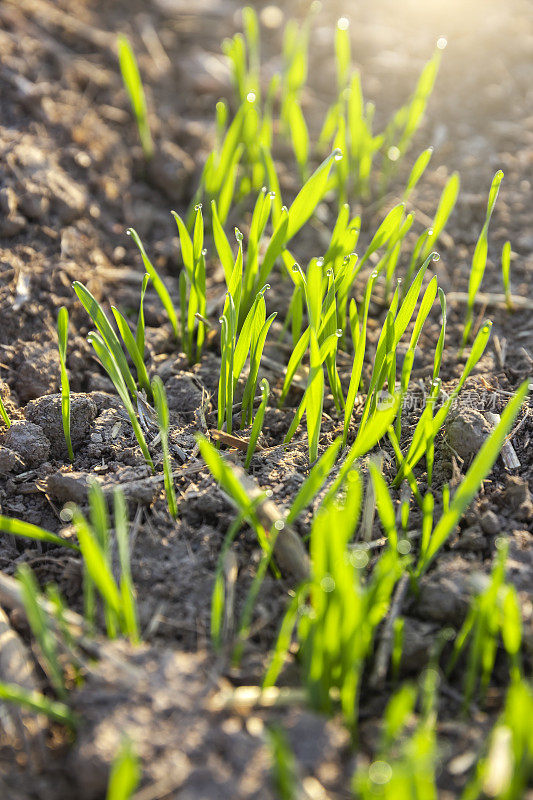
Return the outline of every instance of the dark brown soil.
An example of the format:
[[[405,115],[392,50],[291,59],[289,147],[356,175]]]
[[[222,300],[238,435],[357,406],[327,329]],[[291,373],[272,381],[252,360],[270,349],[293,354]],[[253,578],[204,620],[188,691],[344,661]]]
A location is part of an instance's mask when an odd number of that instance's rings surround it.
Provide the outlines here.
[[[219,552],[235,511],[196,458],[195,433],[214,427],[219,355],[215,336],[200,363],[192,368],[178,351],[155,293],[150,288],[145,301],[149,373],[162,375],[170,400],[174,469],[184,468],[176,483],[180,517],[174,523],[167,513],[160,462],[151,478],[123,408],[86,342],[90,322],[70,285],[80,279],[107,306],[136,310],[143,272],[138,253],[124,231],[134,226],[175,296],[181,261],[171,209],[186,211],[214,134],[214,105],[221,96],[231,97],[229,73],[220,48],[222,39],[239,28],[239,4],[233,0],[114,0],[4,0],[0,1],[0,393],[14,423],[9,432],[0,426],[0,512],[69,535],[60,511],[68,500],[85,506],[89,479],[96,478],[109,495],[117,484],[125,490],[134,527],[133,570],[144,642],[140,650],[103,642],[100,662],[90,665],[83,685],[72,697],[82,722],[74,744],[52,725],[39,758],[0,725],[0,795],[11,800],[103,799],[109,767],[123,731],[133,739],[143,765],[142,798],[274,798],[265,728],[277,724],[286,730],[301,776],[315,776],[333,796],[347,797],[356,760],[341,722],[319,717],[300,704],[279,709],[219,708],[213,699],[230,686],[260,684],[291,586],[267,574],[254,611],[253,630],[239,671],[211,651],[209,633],[211,593]],[[449,41],[427,117],[396,185],[401,186],[415,155],[431,143],[436,147],[430,168],[410,202],[416,213],[413,242],[433,216],[440,191],[452,170],[461,172],[462,192],[433,266],[448,297],[448,328],[442,374],[448,392],[455,384],[465,361],[458,356],[466,306],[454,293],[466,291],[473,248],[484,219],[488,187],[497,167],[506,173],[491,225],[488,267],[481,290],[488,294],[502,292],[499,258],[504,241],[511,239],[513,294],[530,299],[533,256],[533,7],[525,0],[426,3],[379,0],[373,3],[325,3],[315,26],[305,110],[316,132],[334,86],[332,39],[336,17],[350,13],[354,57],[361,70],[366,96],[376,102],[379,125],[406,99],[440,34]],[[441,629],[462,623],[479,574],[490,573],[499,535],[510,540],[508,576],[521,595],[526,658],[533,656],[533,414],[524,407],[511,440],[522,466],[511,472],[499,460],[446,550],[423,580],[419,597],[407,599],[403,675],[419,674]],[[533,371],[533,316],[530,309],[510,313],[489,298],[475,310],[494,321],[491,342],[462,395],[467,417],[454,422],[437,442],[436,485],[459,480],[479,444],[470,410],[500,412],[511,394]],[[505,683],[496,674],[488,704],[466,721],[459,720],[462,682],[459,669],[441,696],[442,798],[456,797],[468,776],[448,766],[463,751],[478,752],[501,706]],[[288,506],[308,472],[307,443],[302,429],[289,449],[280,448],[294,409],[267,411],[261,451],[254,457],[250,473],[279,506]],[[31,564],[41,585],[54,581],[73,610],[82,609],[82,576],[77,557],[61,548],[32,545],[0,533],[0,570],[13,575],[21,562]],[[130,36],[144,77],[158,151],[146,169],[116,62],[116,32]],[[61,426],[56,321],[61,304],[70,314],[68,363],[73,399],[74,462],[69,464]],[[235,614],[238,618],[261,556],[255,535],[244,527],[233,546],[237,567]],[[360,753],[371,752],[387,693],[367,691],[362,694]],[[428,386],[438,332],[436,311],[423,333],[413,375],[420,387]],[[282,29],[264,27],[265,75],[278,66]],[[324,250],[321,229],[310,225],[295,247],[301,261]],[[363,209],[365,240],[395,201],[394,185],[383,205]],[[224,279],[214,259],[207,265],[214,324]],[[331,398],[326,398],[321,450],[340,432]],[[295,173],[280,151],[284,199],[296,191]],[[269,311],[286,309],[287,293],[282,284],[267,294]],[[376,304],[369,324],[371,348],[377,340],[386,309]],[[282,365],[291,346],[271,344],[265,354]],[[406,443],[420,410],[406,409],[402,428]],[[285,17],[301,14],[307,4],[295,0],[282,4]],[[297,533],[308,534],[312,508],[296,524]],[[281,372],[264,369],[276,393],[281,385]],[[22,617],[12,613],[11,623],[29,641]],[[249,213],[228,220],[245,231]],[[294,666],[282,680],[296,687]],[[40,689],[49,688],[39,671]]]

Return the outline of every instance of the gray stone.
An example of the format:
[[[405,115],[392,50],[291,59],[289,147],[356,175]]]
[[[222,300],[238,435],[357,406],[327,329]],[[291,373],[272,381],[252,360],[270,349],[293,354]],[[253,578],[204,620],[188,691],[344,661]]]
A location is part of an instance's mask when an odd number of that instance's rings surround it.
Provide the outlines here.
[[[28,468],[36,467],[48,460],[50,449],[50,442],[40,426],[25,420],[23,421],[14,421],[12,425],[5,436],[4,443],[7,447],[19,454]]]

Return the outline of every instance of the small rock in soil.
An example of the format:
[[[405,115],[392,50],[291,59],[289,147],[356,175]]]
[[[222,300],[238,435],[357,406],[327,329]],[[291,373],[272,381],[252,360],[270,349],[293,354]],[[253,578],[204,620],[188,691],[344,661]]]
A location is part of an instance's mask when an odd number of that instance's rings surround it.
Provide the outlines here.
[[[487,541],[484,532],[479,524],[474,524],[463,531],[460,535],[454,547],[455,550],[478,551],[484,550],[487,546]]]
[[[424,620],[430,620],[441,623],[448,623],[456,626],[461,624],[468,610],[471,592],[470,587],[470,577],[472,570],[472,562],[457,555],[442,555],[433,570],[420,580],[420,593],[414,608],[416,616]]]
[[[485,534],[492,536],[494,536],[501,532],[501,527],[498,516],[492,511],[488,511],[481,515],[480,522],[481,527]]]
[[[87,502],[89,483],[89,473],[81,472],[68,472],[70,473],[57,472],[48,477],[46,483],[48,493],[61,503],[74,502],[80,506]]]
[[[478,452],[493,429],[481,412],[469,407],[460,407],[456,412],[449,415],[445,424],[446,439],[449,445],[462,460],[468,463]]]
[[[424,621],[410,617],[405,617],[404,620],[401,665],[402,673],[419,673],[421,667],[428,663],[435,639],[440,627],[434,623]]]
[[[55,456],[64,456],[67,452],[63,428],[60,394],[42,396],[35,400],[30,401],[25,408],[25,415],[28,420],[40,426],[51,443],[51,453]],[[96,403],[86,394],[71,394],[71,436],[74,449],[81,444],[88,432],[91,424],[97,413]]]
[[[533,504],[526,479],[516,476],[508,476],[507,485],[502,497],[503,506],[511,509],[512,515],[518,519],[527,520],[533,518]]]
[[[0,474],[18,473],[24,471],[25,467],[25,464],[23,460],[14,450],[0,445]]]
[[[169,410],[181,413],[190,413],[195,411],[202,406],[202,391],[198,384],[198,380],[192,375],[188,373],[182,373],[179,375],[173,375],[165,382]]]
[[[35,342],[27,342],[22,345],[19,354],[19,363],[16,367],[14,387],[22,404],[57,390],[58,386],[58,377],[60,373],[59,357],[57,347],[48,344],[42,345]]]
[[[50,443],[40,426],[28,421],[14,421],[7,433],[4,439],[5,446],[16,452],[23,460],[28,468],[36,467],[48,460],[50,449]]]

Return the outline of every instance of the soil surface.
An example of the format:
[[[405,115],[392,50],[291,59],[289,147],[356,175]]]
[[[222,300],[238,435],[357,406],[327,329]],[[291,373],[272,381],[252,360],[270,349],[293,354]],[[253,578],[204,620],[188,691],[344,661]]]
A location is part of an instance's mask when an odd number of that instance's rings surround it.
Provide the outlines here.
[[[61,509],[71,500],[85,508],[89,481],[95,478],[109,496],[118,484],[125,490],[132,522],[132,567],[144,644],[139,649],[99,638],[99,658],[84,666],[84,682],[70,697],[81,724],[73,742],[58,726],[41,726],[31,744],[0,715],[0,795],[11,800],[99,800],[105,796],[109,768],[124,732],[132,739],[144,768],[138,798],[275,798],[266,729],[278,725],[285,731],[309,797],[319,783],[334,797],[347,797],[357,760],[371,757],[389,688],[362,691],[359,745],[355,751],[341,722],[312,713],[302,702],[261,709],[248,700],[224,704],[221,699],[234,687],[261,684],[292,582],[268,573],[260,590],[241,666],[232,668],[228,653],[213,655],[209,636],[211,595],[220,549],[236,513],[196,454],[195,434],[216,428],[216,395],[220,357],[215,333],[200,363],[191,367],[176,346],[169,323],[151,287],[145,296],[148,371],[161,376],[168,392],[179,517],[174,523],[167,512],[160,458],[155,478],[149,473],[120,400],[85,339],[92,325],[71,287],[81,280],[104,305],[135,316],[144,269],[126,229],[133,226],[176,299],[181,260],[171,209],[185,214],[214,138],[214,106],[219,97],[231,97],[230,77],[220,42],[240,28],[240,4],[231,0],[114,0],[0,0],[0,394],[14,425],[0,428],[0,512],[72,537]],[[428,2],[377,0],[372,3],[325,2],[313,25],[309,82],[303,100],[312,133],[318,134],[334,86],[333,37],[337,16],[350,15],[354,59],[361,72],[365,96],[375,102],[378,129],[408,96],[439,35],[449,40],[424,124],[385,201],[351,209],[363,213],[362,248],[399,195],[415,155],[431,144],[436,148],[429,169],[408,203],[415,214],[412,243],[434,215],[441,189],[454,169],[461,175],[461,192],[433,267],[448,298],[448,324],[442,372],[444,390],[452,391],[465,363],[460,351],[471,257],[485,217],[488,188],[496,168],[506,173],[491,224],[488,264],[476,310],[476,326],[487,316],[494,322],[489,346],[462,393],[460,406],[437,442],[434,487],[458,483],[491,427],[481,412],[500,413],[514,390],[533,373],[533,304],[510,313],[496,296],[502,293],[500,255],[505,240],[512,243],[511,285],[514,296],[531,299],[533,264],[533,6],[525,0]],[[480,580],[491,572],[499,536],[509,540],[508,578],[519,591],[527,662],[533,654],[533,413],[525,404],[510,439],[521,466],[509,470],[500,458],[446,548],[422,582],[420,595],[406,598],[402,677],[418,675],[444,628],[459,628]],[[303,427],[287,450],[281,446],[300,396],[296,387],[283,411],[275,407],[291,345],[274,324],[263,372],[273,389],[259,450],[249,472],[280,509],[288,506],[308,473],[307,441]],[[457,797],[502,706],[506,670],[498,667],[485,705],[461,717],[463,676],[457,667],[440,692],[441,797]],[[54,582],[73,611],[83,611],[81,565],[74,551],[0,535],[0,571],[12,576],[22,562],[31,565],[41,586]],[[157,154],[146,167],[117,65],[116,34],[126,32],[140,60]],[[441,317],[435,308],[423,331],[413,373],[413,402],[403,413],[402,445],[409,443],[430,379]],[[70,313],[67,366],[72,390],[73,463],[69,462],[62,431],[56,318],[62,304]],[[265,79],[279,68],[283,23],[303,13],[307,3],[291,0],[276,14],[268,4],[255,4],[261,14]],[[231,549],[236,570],[234,616],[238,620],[262,554],[254,533],[244,526]],[[333,220],[332,207],[324,203],[319,223],[309,224],[293,248],[301,262],[324,251]],[[222,270],[209,251],[208,305],[215,329],[224,289]],[[277,151],[284,201],[298,190],[297,173],[285,149]],[[321,452],[342,429],[331,396],[325,399]],[[290,292],[282,282],[267,294],[267,307],[283,319]],[[369,351],[373,353],[387,308],[375,302],[369,323]],[[8,622],[30,645],[30,636],[22,615],[12,610]],[[250,210],[240,207],[227,221],[246,232]],[[294,526],[305,537],[319,497]],[[284,686],[299,687],[296,663],[281,676]],[[42,691],[50,690],[36,654],[35,682]],[[393,452],[383,444],[384,472],[393,478]],[[371,539],[383,536],[377,518]],[[417,529],[420,521],[414,509],[410,525]],[[355,292],[364,290],[364,273]]]

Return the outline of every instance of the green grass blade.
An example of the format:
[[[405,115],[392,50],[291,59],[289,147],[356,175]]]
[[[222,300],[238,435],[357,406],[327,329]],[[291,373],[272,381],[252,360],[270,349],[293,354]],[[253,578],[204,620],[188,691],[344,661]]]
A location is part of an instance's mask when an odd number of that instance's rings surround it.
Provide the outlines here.
[[[403,194],[403,201],[405,202],[411,194],[427,167],[433,153],[433,147],[429,147],[419,155],[412,169]]]
[[[141,770],[138,758],[131,743],[126,739],[122,744],[112,763],[106,796],[106,800],[130,800],[138,785],[141,777]]]
[[[169,293],[167,288],[149,259],[142,243],[137,233],[133,228],[129,228],[127,232],[132,238],[140,251],[145,271],[149,274],[155,290],[158,295],[171,323],[174,333],[177,339],[179,338],[179,330],[177,316]]]
[[[140,139],[145,158],[149,159],[153,156],[154,148],[148,118],[145,95],[136,59],[132,48],[127,38],[123,35],[118,36],[118,47],[119,63],[124,83],[130,99],[137,122]]]
[[[268,402],[270,390],[267,379],[262,379],[261,386],[262,398],[254,420],[246,455],[245,464],[245,469],[248,469],[260,434],[262,429],[266,408]]]
[[[128,389],[133,398],[136,396],[137,388],[118,338],[101,306],[96,299],[82,283],[75,281],[73,285],[74,290],[81,302],[83,306],[93,321],[108,349],[113,356]]]
[[[70,460],[74,459],[70,427],[70,410],[71,406],[70,393],[70,388],[66,364],[68,332],[68,309],[63,305],[58,312],[57,324],[58,346],[60,362],[61,384],[61,403],[63,430]]]
[[[38,526],[25,522],[21,520],[0,515],[0,530],[6,533],[52,544],[69,548],[78,551],[77,545],[54,534]]]
[[[106,557],[106,555],[81,512],[76,511],[73,519],[76,529],[85,566],[91,579],[97,588],[106,606],[120,619],[122,615],[122,599]]]
[[[309,475],[302,485],[292,503],[286,518],[287,524],[291,524],[311,502],[318,492],[331,471],[335,462],[341,446],[341,440],[339,436],[327,449],[310,471]]]
[[[418,577],[426,571],[440,549],[456,527],[462,515],[476,494],[482,482],[490,471],[500,452],[506,437],[528,393],[528,381],[525,381],[512,399],[508,403],[501,416],[501,420],[481,448],[456,492],[450,504],[448,511],[442,515],[433,532],[426,552],[420,560],[416,570]]]
[[[153,463],[149,452],[148,447],[125,383],[122,375],[112,354],[107,348],[102,338],[97,333],[90,333],[88,338],[102,364],[112,381],[127,411],[136,437],[146,462],[153,472],[154,470]]]
[[[131,574],[130,553],[129,525],[126,501],[122,490],[117,486],[113,494],[115,529],[121,572],[120,584],[125,630],[133,644],[139,641],[139,631],[134,587]]]
[[[298,232],[311,216],[322,198],[326,190],[329,176],[332,167],[336,160],[342,157],[342,152],[334,150],[319,166],[304,185],[293,202],[289,210],[289,220],[287,232],[287,243]]]
[[[132,333],[126,320],[116,307],[110,306],[121,336],[128,352],[135,366],[140,387],[144,389],[150,398],[151,393],[149,377],[144,362],[143,357],[140,352],[135,338]]]
[[[30,691],[17,685],[0,681],[0,700],[10,703],[37,713],[41,713],[53,720],[72,729],[76,728],[77,724],[77,719],[67,706],[63,702],[54,701],[42,694],[36,691]]]
[[[162,381],[159,376],[155,376],[152,385],[152,392],[157,413],[163,454],[164,479],[168,505],[171,516],[176,520],[178,513],[176,495],[173,481],[172,470],[168,440],[169,424],[169,413],[166,392]]]
[[[142,359],[144,362],[145,348],[145,330],[144,307],[144,298],[150,278],[149,274],[146,273],[143,278],[141,289],[141,293],[139,307],[135,337],[137,346]]]

